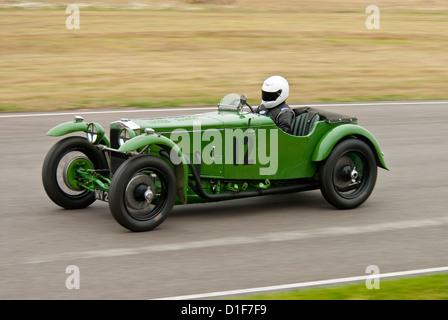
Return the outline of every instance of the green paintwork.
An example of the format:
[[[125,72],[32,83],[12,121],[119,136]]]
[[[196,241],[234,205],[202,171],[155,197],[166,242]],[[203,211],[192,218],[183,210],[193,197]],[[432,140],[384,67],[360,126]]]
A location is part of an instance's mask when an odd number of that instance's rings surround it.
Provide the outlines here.
[[[111,180],[95,172],[95,170],[83,168],[76,169],[77,178],[77,182],[81,183],[82,187],[90,191],[94,191],[96,189],[100,189],[108,192],[110,186]]]
[[[87,171],[93,169],[93,166],[91,162],[86,158],[79,158],[71,163],[69,167],[66,169],[67,181],[70,185],[72,187],[77,190],[81,190],[82,189],[79,178],[81,177],[78,171],[79,170]]]
[[[188,202],[200,201],[195,193],[188,189],[188,174],[189,170],[186,159],[194,161],[196,152],[201,152],[201,176],[204,180],[203,184],[205,192],[212,193],[207,183],[208,179],[231,180],[245,180],[240,184],[228,184],[220,186],[219,192],[238,192],[244,189],[250,190],[270,188],[270,181],[307,178],[315,178],[320,162],[326,159],[337,142],[348,136],[355,136],[364,138],[375,150],[378,158],[379,166],[387,169],[378,143],[371,133],[356,124],[338,123],[330,124],[323,120],[316,123],[311,133],[305,136],[296,136],[288,134],[279,129],[270,118],[246,112],[230,111],[219,111],[195,115],[131,120],[140,127],[140,132],[144,132],[145,128],[152,128],[156,134],[142,134],[128,141],[118,149],[122,152],[130,152],[142,149],[151,144],[151,154],[157,156],[161,145],[168,153],[173,147],[176,154],[182,155],[183,183],[183,194],[188,198]],[[232,133],[239,129],[244,133],[240,138],[247,136],[255,142],[249,157],[254,160],[252,164],[236,164],[231,161],[233,157],[226,158],[228,151],[233,152],[232,148],[227,148],[232,142],[232,135],[227,139],[227,133]],[[272,152],[278,152],[277,164],[262,163],[262,158]],[[210,153],[211,145],[216,145],[218,151],[214,155],[214,162],[209,163],[212,157]],[[183,148],[182,143],[185,135],[187,137],[189,149]],[[277,143],[272,144],[263,142],[269,142],[272,136]],[[111,128],[119,129],[116,123],[112,123]],[[222,136],[221,141],[216,141],[215,136]],[[253,182],[248,185],[244,184],[244,181]],[[264,140],[262,132],[266,134]],[[270,150],[273,146],[277,150]]]
[[[312,160],[317,162],[325,160],[329,155],[336,144],[342,139],[348,136],[354,136],[363,138],[373,147],[376,152],[378,163],[379,166],[383,168],[388,170],[382,153],[379,145],[377,141],[371,133],[366,129],[360,126],[351,124],[345,124],[336,127],[326,133],[318,143],[312,156]]]
[[[86,158],[79,158],[72,162],[68,168],[66,168],[66,174],[67,182],[70,186],[76,190],[81,190],[86,189],[89,191],[94,191],[95,189],[99,189],[107,191],[111,182],[111,180],[103,176],[95,171],[93,166],[91,162]]]
[[[172,152],[178,156],[178,162],[174,167],[175,172],[177,180],[181,187],[181,189],[178,193],[178,197],[185,201],[187,196],[188,176],[188,172],[187,161],[184,155],[176,144],[171,140],[162,135],[156,134],[143,134],[129,140],[118,149],[119,152],[129,152],[139,150],[149,145],[153,148],[153,146],[157,146],[156,150],[151,150],[152,151],[158,151],[162,149],[168,152]],[[154,155],[158,155],[158,152],[153,152]]]
[[[67,122],[58,125],[49,130],[47,133],[48,136],[62,136],[70,133],[77,132],[86,132],[88,127],[89,123],[83,122]]]
[[[138,150],[148,145],[156,144],[157,145],[165,145],[171,147],[176,147],[175,143],[165,137],[161,135],[155,134],[143,134],[129,140],[118,149],[119,152],[129,152]]]
[[[48,136],[61,136],[76,132],[86,132],[88,127],[90,123],[84,122],[80,122],[74,121],[76,122],[66,122],[58,125],[49,130],[47,133]],[[106,135],[104,135],[104,131],[103,127],[99,124],[98,123],[94,123],[97,127],[98,129],[102,130],[103,134],[103,136],[99,142],[99,143],[103,142],[106,146],[110,147],[110,142]]]
[[[377,141],[369,131],[355,123],[357,121],[330,123],[326,121],[318,121],[307,136],[296,136],[285,133],[267,116],[234,110],[230,111],[216,110],[218,111],[193,115],[143,119],[121,120],[110,124],[110,129],[116,132],[124,127],[133,129],[136,135],[116,150],[131,156],[137,154],[148,154],[162,158],[173,168],[177,183],[177,203],[205,202],[190,186],[192,174],[188,164],[190,160],[196,170],[200,172],[200,182],[205,194],[218,194],[270,189],[278,187],[278,182],[296,179],[308,179],[316,182],[320,165],[329,155],[338,142],[347,137],[355,137],[365,140],[377,154],[378,166],[387,169],[383,156]],[[67,122],[53,128],[47,134],[53,136],[59,136],[73,132],[86,131],[89,123],[79,122]],[[107,181],[91,172],[77,170],[84,180],[89,182],[87,174],[93,175],[92,183],[85,186],[89,190],[93,188],[108,190]],[[177,162],[173,164],[161,155],[161,150],[177,156]],[[146,128],[152,128],[155,133],[145,133]],[[104,136],[105,145],[110,146],[108,138]],[[194,161],[199,153],[199,162]]]

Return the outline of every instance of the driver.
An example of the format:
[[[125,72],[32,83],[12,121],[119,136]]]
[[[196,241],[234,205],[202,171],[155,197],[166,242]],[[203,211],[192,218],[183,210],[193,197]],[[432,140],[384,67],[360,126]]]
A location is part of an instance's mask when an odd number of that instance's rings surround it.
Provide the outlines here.
[[[280,76],[272,76],[264,81],[262,88],[262,102],[256,110],[257,113],[270,117],[275,122],[277,126],[285,132],[291,134],[291,123],[295,116],[294,112],[285,102],[289,95],[289,85],[286,79]]]

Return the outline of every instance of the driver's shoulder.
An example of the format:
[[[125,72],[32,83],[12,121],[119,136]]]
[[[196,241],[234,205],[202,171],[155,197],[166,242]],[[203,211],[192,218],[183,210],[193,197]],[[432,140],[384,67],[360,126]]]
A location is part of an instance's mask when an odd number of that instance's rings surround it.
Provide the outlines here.
[[[284,102],[283,103],[279,105],[274,108],[273,108],[271,112],[272,112],[277,116],[281,114],[289,112],[293,112],[289,105]]]
[[[292,110],[289,105],[285,102],[282,103],[276,107],[277,109],[278,107],[279,111],[290,110]]]

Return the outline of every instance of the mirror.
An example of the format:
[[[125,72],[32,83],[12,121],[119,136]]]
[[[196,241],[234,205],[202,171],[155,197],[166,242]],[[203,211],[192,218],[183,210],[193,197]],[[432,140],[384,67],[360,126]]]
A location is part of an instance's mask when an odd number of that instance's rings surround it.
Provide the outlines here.
[[[247,95],[243,93],[242,95],[241,93],[240,101],[240,105],[242,106],[246,105],[247,101]]]

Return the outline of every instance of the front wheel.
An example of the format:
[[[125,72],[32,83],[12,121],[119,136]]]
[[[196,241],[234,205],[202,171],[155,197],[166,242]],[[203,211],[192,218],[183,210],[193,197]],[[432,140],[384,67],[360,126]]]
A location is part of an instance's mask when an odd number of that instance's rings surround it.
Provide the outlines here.
[[[82,169],[86,170],[101,169],[107,169],[107,164],[104,155],[83,137],[68,137],[58,142],[50,149],[45,158],[42,170],[42,180],[45,191],[51,200],[58,205],[67,209],[78,209],[87,207],[95,201],[94,193],[85,189],[82,185],[82,180],[76,171]]]
[[[377,166],[376,159],[372,150],[369,145],[362,141],[357,139],[349,139],[341,142],[335,147],[323,165],[320,170],[320,183],[321,191],[325,199],[333,206],[340,209],[351,209],[357,207],[367,200],[374,188],[377,176]]]
[[[166,162],[159,158],[152,156],[144,155],[129,159],[121,165],[115,174],[111,184],[109,198],[109,205],[111,213],[118,223],[129,230],[138,232],[152,230],[162,223],[168,216],[172,209],[176,198],[176,180],[172,169]]]

